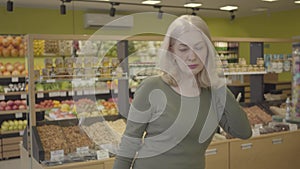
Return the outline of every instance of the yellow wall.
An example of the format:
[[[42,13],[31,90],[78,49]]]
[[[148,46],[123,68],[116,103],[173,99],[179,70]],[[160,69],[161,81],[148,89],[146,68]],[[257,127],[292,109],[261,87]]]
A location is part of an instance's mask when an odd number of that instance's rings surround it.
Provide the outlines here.
[[[91,34],[95,32],[95,29],[84,29],[83,18],[84,11],[79,10],[73,11],[67,11],[67,15],[60,15],[59,9],[41,9],[19,8],[15,8],[13,12],[7,12],[3,6],[0,9],[0,17],[2,22],[0,22],[0,34],[26,34],[30,33],[37,34]],[[204,18],[207,22],[210,28],[212,36],[217,37],[223,36],[224,37],[258,37],[281,38],[290,38],[294,36],[299,36],[300,22],[298,22],[298,18],[300,15],[300,9],[297,10],[287,11],[268,14],[264,14],[253,16],[240,18],[238,15],[234,21],[229,21],[229,13],[227,18]],[[137,27],[140,29],[150,29],[154,31],[164,31],[168,25],[169,22],[162,22],[156,18],[150,19],[152,20],[136,17],[137,23],[142,23]]]
[[[60,15],[58,6],[57,9],[42,9],[20,8],[15,8],[13,12],[7,12],[2,5],[0,8],[0,17],[2,22],[0,22],[0,34],[91,34],[95,33],[96,29],[85,29],[83,16],[86,11],[77,10],[73,11],[71,10],[67,11],[67,15]],[[264,14],[247,17],[239,17],[237,12],[235,21],[229,21],[229,13],[227,18],[203,18],[207,21],[213,37],[257,37],[280,38],[290,38],[300,35],[300,23],[298,18],[300,15],[300,9],[296,10],[286,11],[268,14]],[[101,31],[102,33],[109,34],[126,34],[130,35],[138,33],[163,33],[166,31],[167,27],[174,17],[170,16],[160,20],[150,14],[147,17],[136,14],[135,17],[135,25],[131,30],[127,29],[119,30],[121,29]],[[270,44],[271,48],[265,49],[265,53],[275,54],[278,53],[291,53],[291,49],[290,44]],[[241,49],[240,56],[245,57],[249,64],[249,47],[245,44],[241,44]],[[279,75],[279,79],[291,79],[290,75],[285,74]],[[2,59],[3,62],[7,61]]]

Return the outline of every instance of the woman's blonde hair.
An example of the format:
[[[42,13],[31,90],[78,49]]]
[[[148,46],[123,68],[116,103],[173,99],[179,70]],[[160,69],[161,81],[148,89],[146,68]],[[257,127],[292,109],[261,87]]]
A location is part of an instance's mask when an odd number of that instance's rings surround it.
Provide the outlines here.
[[[190,15],[182,15],[173,21],[170,25],[165,36],[159,55],[160,59],[159,64],[160,69],[164,72],[162,78],[166,83],[172,86],[177,86],[178,77],[178,73],[179,69],[177,64],[175,61],[174,56],[170,51],[170,47],[174,41],[180,37],[184,33],[192,30],[196,30],[203,35],[205,41],[207,46],[208,52],[205,63],[203,63],[205,67],[196,77],[197,82],[199,85],[199,87],[207,88],[215,85],[215,82],[218,78],[215,61],[216,53],[213,45],[211,39],[210,33],[207,25],[205,21],[200,18],[201,17]]]

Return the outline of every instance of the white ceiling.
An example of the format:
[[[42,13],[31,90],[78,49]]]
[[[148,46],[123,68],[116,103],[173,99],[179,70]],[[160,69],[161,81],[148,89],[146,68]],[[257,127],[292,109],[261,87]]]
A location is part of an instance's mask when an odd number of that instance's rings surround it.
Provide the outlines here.
[[[300,8],[300,4],[294,4],[293,0],[279,0],[275,2],[264,2],[260,0],[194,0],[202,3],[203,8],[218,8],[225,5],[234,5],[239,7],[238,11],[235,12],[236,18],[260,14],[263,13],[270,13],[278,11],[283,11],[295,9]],[[15,8],[16,7],[45,8],[55,9],[59,10],[60,0],[13,0]],[[93,10],[91,11],[100,10],[105,11],[109,9],[112,5],[105,3],[85,2],[76,0],[70,3],[66,3],[67,9],[84,10]],[[136,3],[140,3],[142,0],[110,0],[116,2],[121,2],[121,5],[115,7],[117,11],[121,11],[133,13],[138,12],[155,12],[159,10],[152,7],[146,6],[135,6],[122,4],[122,2]],[[214,11],[208,10],[201,10],[196,12],[198,16],[213,17],[228,17],[230,16],[229,12]],[[192,12],[192,10],[190,9],[170,8],[166,7],[161,9],[166,13],[174,14],[178,15]],[[189,0],[162,0],[162,3],[159,4],[163,5],[181,6]],[[269,11],[260,12],[252,11],[257,8],[267,8]],[[1,5],[4,6],[7,0],[1,0]]]

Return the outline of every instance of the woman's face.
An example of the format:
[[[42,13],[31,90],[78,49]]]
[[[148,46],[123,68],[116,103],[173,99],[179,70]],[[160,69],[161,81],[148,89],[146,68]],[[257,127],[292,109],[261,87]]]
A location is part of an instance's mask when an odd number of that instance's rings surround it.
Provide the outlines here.
[[[207,46],[203,38],[203,35],[198,31],[188,31],[190,32],[183,33],[178,39],[174,39],[171,46],[170,45],[170,50],[174,55],[176,61],[181,71],[185,73],[190,73],[191,71],[193,75],[195,75],[202,71],[204,67],[204,63],[205,63],[208,51]]]

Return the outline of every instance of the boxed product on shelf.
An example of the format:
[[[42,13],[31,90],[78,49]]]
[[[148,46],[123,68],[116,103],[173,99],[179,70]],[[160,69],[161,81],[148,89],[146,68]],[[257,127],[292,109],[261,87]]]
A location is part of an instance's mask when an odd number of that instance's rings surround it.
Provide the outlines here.
[[[33,157],[38,161],[48,165],[61,164],[65,163],[89,160],[96,159],[96,151],[102,149],[103,146],[112,145],[117,142],[120,136],[117,133],[117,131],[123,132],[122,129],[125,129],[125,121],[123,125],[122,122],[117,116],[115,117],[107,118],[99,117],[75,119],[55,121],[43,121],[37,122],[37,125],[32,128],[33,132],[32,136],[33,146]],[[27,149],[28,144],[27,141],[27,135],[24,133],[23,142],[27,142],[23,146]],[[104,120],[115,120],[115,122],[107,122]]]
[[[84,131],[82,131],[78,125],[79,122],[78,119],[73,119],[71,120],[53,121],[49,121],[37,122],[37,126],[33,126],[32,131],[33,129],[33,157],[38,161],[55,161],[57,160],[54,154],[60,152],[63,158],[71,153],[77,152],[77,148],[88,147],[87,149],[94,149],[94,145],[92,141],[87,136]]]

